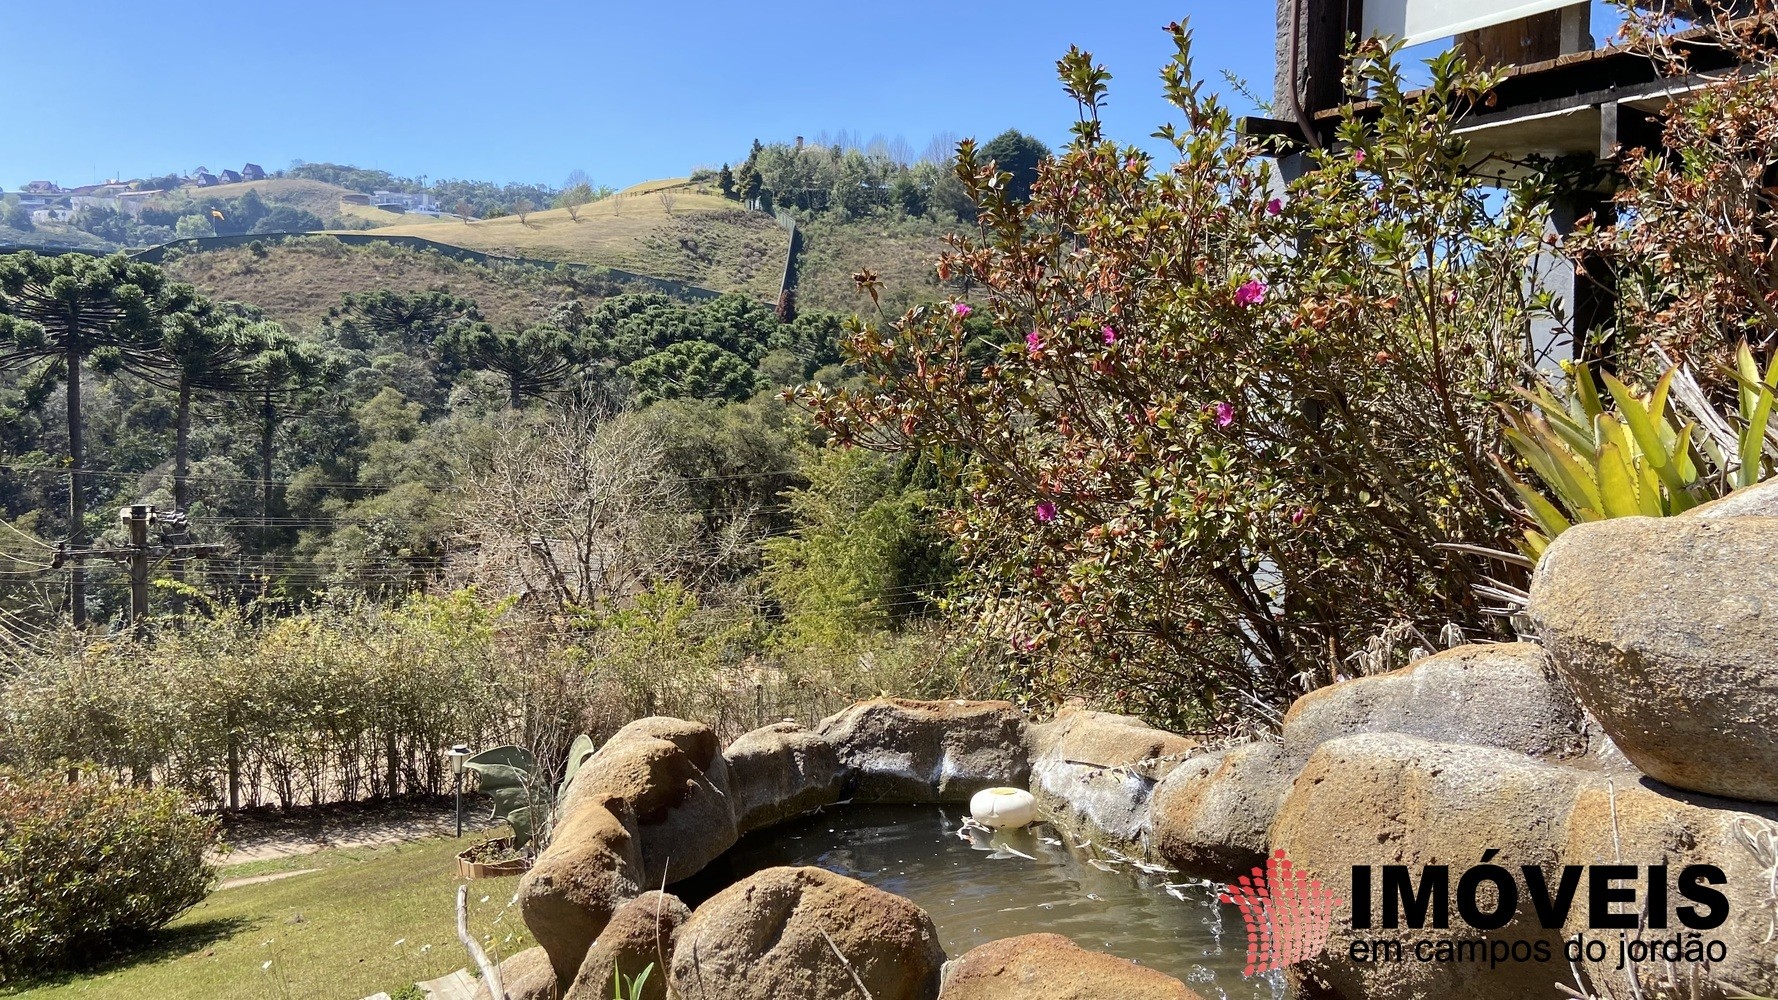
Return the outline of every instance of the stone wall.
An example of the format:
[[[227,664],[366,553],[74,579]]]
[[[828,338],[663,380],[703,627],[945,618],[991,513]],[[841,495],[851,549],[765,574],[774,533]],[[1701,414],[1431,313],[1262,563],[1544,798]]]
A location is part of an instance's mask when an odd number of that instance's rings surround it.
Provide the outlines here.
[[[1667,977],[1702,976],[1689,998],[1778,993],[1773,936],[1778,809],[1778,532],[1770,487],[1697,518],[1624,519],[1577,527],[1556,540],[1536,574],[1530,610],[1545,644],[1472,645],[1442,652],[1390,673],[1341,683],[1298,699],[1276,739],[1213,748],[1126,717],[1074,708],[1033,724],[1008,703],[875,700],[856,704],[811,730],[788,722],[754,731],[721,750],[707,726],[649,718],[622,729],[576,775],[556,837],[521,884],[520,906],[543,951],[512,959],[530,983],[546,963],[566,996],[599,996],[622,959],[656,949],[662,988],[683,997],[912,1000],[1197,996],[1183,984],[1044,934],[995,942],[946,963],[928,916],[910,902],[817,868],[773,868],[735,884],[687,915],[677,900],[656,893],[650,911],[673,916],[663,931],[628,902],[709,863],[742,834],[842,800],[956,804],[989,785],[1029,785],[1049,822],[1081,842],[1195,876],[1233,883],[1280,849],[1342,900],[1324,948],[1286,970],[1302,998],[1554,998],[1558,980],[1605,996],[1669,996]],[[1560,886],[1570,868],[1714,865],[1726,876],[1727,922],[1708,931],[1729,953],[1709,969],[1562,959],[1563,944],[1596,919],[1583,884],[1565,919],[1543,917],[1523,890],[1489,931],[1460,923],[1400,931],[1402,944],[1552,948],[1552,962],[1354,962],[1349,949],[1380,932],[1352,927],[1353,866],[1444,866],[1452,876],[1487,862],[1525,885]],[[1629,936],[1672,937],[1663,915]]]

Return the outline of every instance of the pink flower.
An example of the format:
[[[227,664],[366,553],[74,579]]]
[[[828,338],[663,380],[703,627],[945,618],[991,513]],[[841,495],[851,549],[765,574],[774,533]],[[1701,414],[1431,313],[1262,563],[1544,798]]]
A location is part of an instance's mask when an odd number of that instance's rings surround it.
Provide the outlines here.
[[[1238,305],[1248,307],[1262,303],[1266,297],[1268,286],[1265,282],[1258,279],[1251,279],[1239,287],[1235,294],[1235,300]]]
[[[972,311],[972,307],[966,303],[958,302],[953,307],[955,315],[959,318],[966,318]]]
[[[1107,325],[1102,328],[1102,338],[1104,343],[1108,345],[1116,344],[1118,338],[1116,332],[1111,326]]]
[[[1041,350],[1043,345],[1041,336],[1035,329],[1027,334],[1026,341],[1027,346],[1030,351],[1035,352]]]
[[[1215,422],[1218,427],[1225,428],[1231,425],[1235,418],[1235,409],[1231,403],[1224,401],[1216,404],[1215,409]]]
[[[1355,151],[1353,154],[1353,162],[1357,165],[1363,165],[1366,159],[1366,155],[1364,151],[1360,149]]]
[[[1290,521],[1293,526],[1299,526],[1309,519],[1309,512],[1307,508],[1300,507],[1291,513],[1290,517]]]
[[[1275,216],[1281,213],[1283,206],[1281,198],[1273,198],[1266,203],[1266,214]]]
[[[1055,503],[1048,501],[1043,501],[1036,504],[1034,511],[1035,518],[1039,523],[1048,524],[1055,520],[1058,512]]]
[[[1455,305],[1458,300],[1458,292],[1454,289],[1447,289],[1443,295],[1443,299],[1446,305]]]

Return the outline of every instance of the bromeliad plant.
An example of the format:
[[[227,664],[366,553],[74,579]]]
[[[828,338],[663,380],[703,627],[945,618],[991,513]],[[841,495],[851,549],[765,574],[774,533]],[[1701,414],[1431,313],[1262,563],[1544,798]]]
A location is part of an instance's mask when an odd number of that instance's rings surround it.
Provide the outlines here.
[[[514,745],[499,746],[479,753],[465,761],[465,766],[477,774],[479,788],[493,799],[492,819],[506,821],[513,831],[512,848],[534,854],[548,845],[557,815],[578,770],[596,750],[589,735],[581,734],[574,740],[568,755],[564,775],[558,787],[552,789],[550,777],[530,750]]]
[[[1605,396],[1587,366],[1567,364],[1568,389],[1561,399],[1546,384],[1522,395],[1531,409],[1505,408],[1506,440],[1550,492],[1547,496],[1500,465],[1527,510],[1532,526],[1525,527],[1520,551],[1535,561],[1551,541],[1575,523],[1627,516],[1669,516],[1758,481],[1778,467],[1778,431],[1770,423],[1778,390],[1778,357],[1762,376],[1746,343],[1738,345],[1736,366],[1728,373],[1737,388],[1735,413],[1723,419],[1696,393],[1699,418],[1681,423],[1671,402],[1676,379],[1690,377],[1670,367],[1649,393],[1638,394],[1610,373],[1602,375]]]

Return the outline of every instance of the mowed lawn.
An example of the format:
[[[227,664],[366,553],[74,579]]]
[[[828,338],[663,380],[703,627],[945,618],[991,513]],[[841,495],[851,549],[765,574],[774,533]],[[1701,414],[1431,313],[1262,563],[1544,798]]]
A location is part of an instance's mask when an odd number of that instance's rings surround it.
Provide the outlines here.
[[[332,850],[226,870],[225,879],[307,868],[321,870],[276,881],[219,890],[171,925],[144,949],[113,957],[91,973],[0,991],[0,995],[59,1000],[70,997],[112,1000],[353,1000],[381,991],[393,991],[473,965],[455,933],[455,854],[473,841],[446,838],[387,847]],[[533,944],[512,901],[518,878],[470,881],[470,926],[492,954],[503,958]]]

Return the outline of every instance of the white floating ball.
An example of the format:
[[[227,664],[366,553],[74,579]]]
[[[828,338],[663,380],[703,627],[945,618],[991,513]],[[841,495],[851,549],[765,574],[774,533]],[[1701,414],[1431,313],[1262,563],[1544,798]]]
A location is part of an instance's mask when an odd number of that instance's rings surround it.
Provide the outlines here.
[[[1036,820],[1036,803],[1033,795],[1025,790],[1008,787],[995,787],[975,793],[970,802],[971,816],[977,822],[990,828],[1025,827]]]

